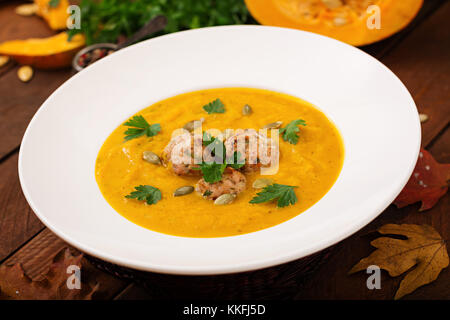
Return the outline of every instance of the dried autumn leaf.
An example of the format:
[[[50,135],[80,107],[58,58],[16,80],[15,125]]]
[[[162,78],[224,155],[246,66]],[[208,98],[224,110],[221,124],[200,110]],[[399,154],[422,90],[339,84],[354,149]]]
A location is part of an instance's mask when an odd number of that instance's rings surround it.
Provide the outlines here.
[[[442,239],[439,233],[430,226],[426,225],[422,225],[404,224],[400,225],[392,224],[388,224],[381,227],[378,231],[382,234],[402,235],[407,237],[407,240],[403,240],[385,237],[377,238],[370,244],[378,249],[369,256],[363,259],[350,270],[350,274],[363,270],[372,265],[378,266],[382,269],[387,270],[390,276],[395,277],[401,275],[415,266],[415,268],[408,273],[401,282],[399,288],[396,293],[395,299],[399,299],[415,290],[419,287],[434,281],[438,276],[442,269],[446,268],[449,264],[449,259],[446,247],[446,241]]]
[[[82,283],[81,289],[68,289],[67,284],[67,279],[71,276],[67,272],[67,268],[73,264],[81,268],[81,261],[84,255],[73,256],[68,248],[60,251],[55,257],[47,273],[42,280],[36,281],[28,277],[24,272],[20,264],[16,264],[12,266],[0,265],[0,297],[3,299],[32,300],[64,300],[68,299],[83,300],[90,300],[92,296],[98,289],[98,285],[91,285]]]
[[[418,161],[411,177],[406,186],[395,200],[394,203],[399,208],[421,201],[422,205],[420,211],[431,209],[448,190],[448,185],[447,181],[450,180],[450,164],[441,164],[436,161],[430,153],[423,149],[421,150]]]

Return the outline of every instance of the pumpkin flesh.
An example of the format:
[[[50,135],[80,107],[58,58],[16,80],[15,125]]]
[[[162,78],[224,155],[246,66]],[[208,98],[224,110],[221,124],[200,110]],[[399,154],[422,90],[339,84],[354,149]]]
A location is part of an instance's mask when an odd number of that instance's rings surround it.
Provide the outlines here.
[[[423,0],[296,0],[245,0],[247,7],[255,19],[262,24],[267,25],[299,29],[325,35],[356,46],[361,46],[376,42],[388,37],[406,27],[416,15],[423,4]],[[367,27],[376,11],[367,9],[374,4],[380,8],[380,17],[381,29]]]
[[[52,30],[57,30],[66,29],[67,25],[67,20],[69,16],[67,10],[69,6],[69,0],[60,0],[58,4],[54,7],[50,6],[50,0],[35,0],[34,2],[38,7],[37,14],[46,20],[47,23]]]
[[[32,38],[24,40],[13,40],[0,43],[0,54],[9,56],[13,58],[19,63],[45,69],[59,68],[71,65],[72,60],[77,51],[84,46],[85,43],[84,36],[80,34],[75,35],[69,42],[67,32],[63,32],[47,38]]]

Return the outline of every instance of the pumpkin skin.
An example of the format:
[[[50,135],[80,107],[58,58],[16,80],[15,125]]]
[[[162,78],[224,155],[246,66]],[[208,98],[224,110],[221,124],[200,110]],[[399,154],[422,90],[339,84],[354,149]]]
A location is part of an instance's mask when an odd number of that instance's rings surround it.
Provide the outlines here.
[[[331,37],[355,46],[362,46],[382,40],[405,28],[417,14],[423,4],[423,0],[347,0],[345,6],[343,0],[245,0],[248,10],[260,24],[305,30]],[[373,14],[366,11],[369,6],[375,4],[380,8],[381,22],[381,29],[369,29],[366,22]]]
[[[33,66],[37,68],[46,69],[55,69],[70,66],[75,55],[85,44],[84,36],[80,34],[75,35],[70,42],[67,39],[67,34],[65,31],[54,36],[46,38],[34,38],[23,40],[13,40],[0,43],[0,54],[10,56],[20,64]]]

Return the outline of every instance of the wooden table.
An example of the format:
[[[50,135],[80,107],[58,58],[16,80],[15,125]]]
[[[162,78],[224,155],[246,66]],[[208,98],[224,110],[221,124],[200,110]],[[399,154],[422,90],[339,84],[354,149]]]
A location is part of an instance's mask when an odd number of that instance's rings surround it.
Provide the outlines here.
[[[44,227],[29,207],[23,196],[19,183],[17,169],[18,153],[22,136],[30,119],[44,100],[60,85],[71,76],[71,70],[49,71],[37,71],[31,82],[24,84],[16,76],[17,66],[0,68],[0,264],[22,263],[26,273],[33,278],[39,278],[59,250],[67,245]],[[420,112],[429,115],[429,120],[422,126],[423,144],[439,162],[450,163],[450,132],[449,128],[450,108],[450,2],[435,0],[425,0],[424,7],[411,25],[400,33],[382,42],[362,48],[367,52],[382,61],[403,81],[413,96]],[[431,224],[446,239],[450,239],[449,195],[448,194],[431,210],[420,213],[418,203],[399,210],[392,205],[367,227],[337,245],[329,258],[306,282],[302,288],[291,298],[298,299],[392,299],[402,277],[391,278],[383,270],[381,290],[367,290],[366,285],[367,275],[362,272],[351,276],[346,274],[353,265],[374,250],[368,242],[377,236],[371,232],[387,223]],[[0,2],[0,42],[10,39],[47,36],[53,33],[39,17],[20,17],[14,13],[14,7],[21,2]],[[101,286],[96,299],[140,299],[153,298],[153,294],[126,280],[122,280],[91,266],[86,269],[90,277],[95,277]],[[435,282],[419,289],[404,299],[450,299],[450,267],[443,271]],[[179,293],[173,292],[173,297],[177,297]]]

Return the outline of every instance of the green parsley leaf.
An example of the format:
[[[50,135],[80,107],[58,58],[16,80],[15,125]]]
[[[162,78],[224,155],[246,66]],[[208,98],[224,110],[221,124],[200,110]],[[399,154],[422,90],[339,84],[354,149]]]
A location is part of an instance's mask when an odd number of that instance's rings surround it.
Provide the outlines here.
[[[201,170],[203,175],[204,180],[209,183],[214,183],[220,181],[222,178],[223,173],[226,167],[229,166],[235,169],[239,169],[243,167],[245,163],[245,160],[241,160],[241,156],[239,152],[235,151],[234,155],[234,159],[233,163],[227,163],[227,161],[220,160],[221,157],[217,156],[219,159],[219,163],[215,162],[205,162],[201,163],[198,167],[192,168],[195,170]],[[216,146],[222,143],[222,149],[225,156],[226,150],[224,143],[218,138],[212,137],[209,133],[205,132],[203,134],[203,145],[212,150],[216,150]],[[214,152],[211,153],[215,156]],[[238,163],[243,161],[244,163]]]
[[[87,45],[95,43],[116,43],[120,34],[129,37],[136,32],[151,19],[162,14],[168,18],[168,24],[164,30],[153,35],[151,37],[192,28],[249,23],[254,24],[255,22],[249,13],[243,0],[229,0],[225,1],[209,0],[135,0],[131,1],[117,0],[81,0],[79,4],[82,16],[80,29],[76,28],[67,31],[71,35],[81,33],[85,35]]]
[[[226,163],[222,164],[213,162],[210,163],[204,162],[203,163],[199,165],[199,169],[197,170],[201,170],[203,175],[204,180],[209,183],[214,183],[220,181],[222,178],[223,173],[226,167]]]
[[[126,141],[146,135],[147,137],[151,137],[157,135],[161,129],[160,124],[155,124],[151,125],[147,122],[143,116],[139,115],[134,117],[123,124],[127,126],[133,127],[128,129],[124,132],[125,136],[125,141]]]
[[[211,195],[213,193],[209,190],[206,190],[203,194],[204,197],[207,197]]]
[[[241,153],[237,151],[235,151],[233,157],[234,160],[232,164],[228,164],[227,162],[228,166],[229,166],[236,170],[242,168],[245,164],[245,159],[246,158],[242,159]]]
[[[222,150],[223,155],[217,155],[217,158],[222,159],[224,155],[225,157],[226,150],[224,142],[220,139],[216,137],[214,137],[207,132],[203,132],[202,142],[203,146],[205,146],[207,150],[211,152],[212,155],[216,157],[216,150]],[[220,163],[223,163],[223,160],[220,160]]]
[[[141,185],[134,188],[137,190],[132,192],[128,195],[124,197],[131,199],[136,199],[140,201],[146,201],[146,203],[150,205],[155,204],[160,200],[161,200],[162,196],[160,190],[152,186],[146,185]]]
[[[296,195],[294,191],[295,186],[291,186],[278,184],[273,184],[266,187],[253,198],[249,203],[255,204],[267,202],[271,201],[278,198],[277,205],[279,207],[283,207],[294,204],[298,201]]]
[[[60,2],[60,0],[50,0],[48,4],[50,5],[48,6],[54,8],[58,7],[58,6]]]
[[[215,138],[211,137],[213,136],[207,132],[203,132],[202,141],[203,146],[207,146],[214,142]]]
[[[217,99],[213,101],[204,106],[203,105],[203,109],[209,114],[216,113],[224,113],[225,111],[225,107],[223,103],[222,103],[220,99]]]
[[[297,126],[299,125],[306,126],[306,121],[301,119],[296,120],[292,121],[284,128],[281,128],[280,131],[285,142],[286,141],[287,141],[292,144],[297,144],[299,138],[297,134],[300,130]]]

